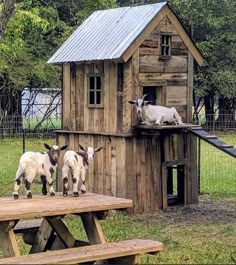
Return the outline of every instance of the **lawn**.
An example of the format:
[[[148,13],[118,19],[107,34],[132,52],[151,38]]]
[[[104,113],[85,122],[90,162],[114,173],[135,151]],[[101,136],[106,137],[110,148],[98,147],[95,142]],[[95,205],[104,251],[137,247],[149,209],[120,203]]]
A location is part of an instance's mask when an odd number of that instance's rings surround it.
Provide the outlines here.
[[[143,264],[236,264],[236,174],[235,159],[228,156],[210,146],[202,141],[201,148],[202,152],[201,163],[201,191],[206,194],[200,196],[200,201],[199,205],[192,205],[186,208],[178,207],[171,207],[166,210],[150,214],[134,215],[130,216],[123,213],[110,214],[107,220],[101,221],[107,241],[116,241],[126,239],[138,238],[159,240],[164,243],[164,249],[161,253],[154,255],[146,255],[142,257],[141,262]],[[13,139],[9,140],[0,140],[0,148],[1,152],[0,163],[0,175],[1,195],[11,195],[15,172],[18,165],[19,158],[22,152],[22,142],[18,139]],[[74,217],[67,217],[66,220],[74,236],[81,239],[86,239],[85,234],[80,223]],[[44,151],[43,142],[45,141],[50,144],[56,143],[53,139],[46,140],[40,139],[26,141],[26,150]],[[236,146],[236,135],[219,136],[226,142]],[[18,240],[21,244],[21,253],[25,253],[29,250],[29,246],[24,245],[19,236]],[[35,185],[35,192],[39,190],[39,185]]]
[[[221,195],[226,194],[231,195],[236,194],[236,162],[234,158],[224,153],[201,140],[201,168],[200,172],[201,178],[201,192]],[[218,137],[226,143],[231,144],[236,148],[236,134],[231,134],[227,135],[219,134]]]

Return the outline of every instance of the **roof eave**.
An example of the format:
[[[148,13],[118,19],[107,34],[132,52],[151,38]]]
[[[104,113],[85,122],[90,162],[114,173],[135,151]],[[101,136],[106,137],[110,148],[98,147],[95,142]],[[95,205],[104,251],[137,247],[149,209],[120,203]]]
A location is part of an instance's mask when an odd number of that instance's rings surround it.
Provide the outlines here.
[[[101,59],[97,60],[93,59],[89,60],[75,61],[77,60],[73,61],[72,60],[70,61],[62,61],[64,62],[60,61],[60,62],[50,60],[49,59],[47,63],[50,64],[55,64],[59,65],[69,63],[84,64],[99,63],[104,61],[108,62],[123,63],[124,63],[124,61],[122,57],[118,57],[120,58],[106,59]]]

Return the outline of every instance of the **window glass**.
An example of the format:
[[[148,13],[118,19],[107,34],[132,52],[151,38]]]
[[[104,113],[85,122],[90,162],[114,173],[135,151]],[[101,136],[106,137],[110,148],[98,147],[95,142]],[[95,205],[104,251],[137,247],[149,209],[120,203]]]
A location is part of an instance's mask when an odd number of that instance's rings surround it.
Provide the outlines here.
[[[96,107],[101,106],[102,102],[102,97],[101,99],[102,93],[101,88],[102,90],[101,82],[101,78],[102,77],[94,75],[96,76],[90,76],[89,79],[89,99],[88,99],[90,107]]]

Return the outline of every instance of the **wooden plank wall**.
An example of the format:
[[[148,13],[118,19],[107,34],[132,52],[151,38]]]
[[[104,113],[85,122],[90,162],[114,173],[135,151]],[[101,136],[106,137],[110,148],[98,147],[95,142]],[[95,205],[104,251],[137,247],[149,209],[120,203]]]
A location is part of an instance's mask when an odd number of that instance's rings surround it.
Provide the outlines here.
[[[189,104],[188,89],[188,50],[179,36],[175,28],[166,16],[159,24],[156,28],[142,44],[139,49],[139,75],[140,83],[148,83],[155,86],[155,81],[158,87],[158,81],[163,80],[167,81],[166,92],[166,100],[165,105],[169,107],[175,107],[185,122],[187,121],[187,105]],[[160,45],[159,41],[160,37],[160,32],[170,33],[172,34],[171,41],[171,58],[167,60],[160,59],[159,55]]]
[[[58,133],[57,139],[59,145],[64,144],[68,144],[70,149],[79,150],[79,143],[85,146],[103,146],[104,148],[96,154],[94,160],[89,164],[89,168],[86,177],[86,187],[88,191],[103,194],[126,198],[133,199],[134,203],[134,212],[138,213],[155,211],[162,207],[161,171],[160,140],[158,136],[126,137],[81,134],[75,133]],[[58,190],[62,190],[61,174],[62,162],[62,155],[59,162],[57,181],[57,186]],[[71,191],[72,185],[71,178],[69,182]]]
[[[142,91],[139,82],[139,50],[137,50],[129,61],[125,64],[119,64],[112,62],[103,62],[95,64],[64,64],[63,68],[64,72],[63,79],[63,125],[61,129],[75,131],[95,132],[118,133],[131,133],[131,125],[137,124],[137,116],[133,107],[128,101],[142,95]],[[88,87],[89,75],[98,74],[102,77],[102,87],[103,93],[102,97],[103,101],[103,106],[98,108],[93,108],[88,106]]]
[[[125,66],[124,70],[119,72],[120,76],[119,83],[117,78],[118,74],[118,67],[116,63],[110,62],[103,62],[95,64],[63,64],[63,125],[61,129],[75,131],[98,132],[123,133],[123,124],[125,124],[125,132],[130,131],[130,124],[128,115],[131,110],[131,105],[127,102],[132,98],[130,97],[132,86],[130,72],[124,80],[125,75],[122,75],[124,71],[131,71],[130,67]],[[88,107],[88,85],[89,75],[98,74],[102,77],[102,87],[103,93],[102,98],[104,106],[96,108]],[[118,117],[118,111],[119,109],[120,116]]]

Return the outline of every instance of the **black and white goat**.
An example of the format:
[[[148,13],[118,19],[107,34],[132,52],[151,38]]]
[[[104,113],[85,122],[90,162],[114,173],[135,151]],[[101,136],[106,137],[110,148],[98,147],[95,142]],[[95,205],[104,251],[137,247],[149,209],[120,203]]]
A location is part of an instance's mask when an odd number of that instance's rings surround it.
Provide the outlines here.
[[[161,125],[165,122],[170,124],[172,123],[180,125],[184,124],[183,123],[180,116],[174,107],[170,108],[169,108],[162,106],[155,105],[151,105],[152,101],[146,101],[144,100],[147,95],[146,93],[141,99],[131,100],[128,103],[135,104],[136,108],[136,111],[138,116],[141,121],[141,124],[150,125],[154,124]]]
[[[82,151],[83,152],[76,152],[72,150],[67,150],[64,156],[64,162],[62,170],[63,192],[64,197],[68,196],[68,176],[70,172],[71,174],[73,185],[73,193],[75,197],[79,196],[78,187],[80,177],[82,182],[80,189],[82,193],[86,193],[85,180],[86,172],[88,168],[89,164],[89,161],[93,160],[94,156],[94,154],[102,149],[104,147],[100,147],[95,149],[92,147],[85,147],[85,149],[82,145],[78,145]]]
[[[15,199],[19,199],[19,191],[21,183],[21,178],[25,175],[25,185],[27,196],[28,198],[32,198],[32,194],[30,188],[31,184],[36,176],[40,174],[43,186],[42,191],[43,195],[46,195],[47,193],[46,183],[48,182],[50,195],[53,196],[56,194],[53,188],[53,179],[52,177],[57,167],[58,163],[59,156],[61,151],[66,149],[67,145],[60,147],[56,145],[50,146],[44,142],[44,146],[49,150],[43,153],[37,152],[26,152],[21,156],[18,169],[16,173],[14,190],[13,194]]]

